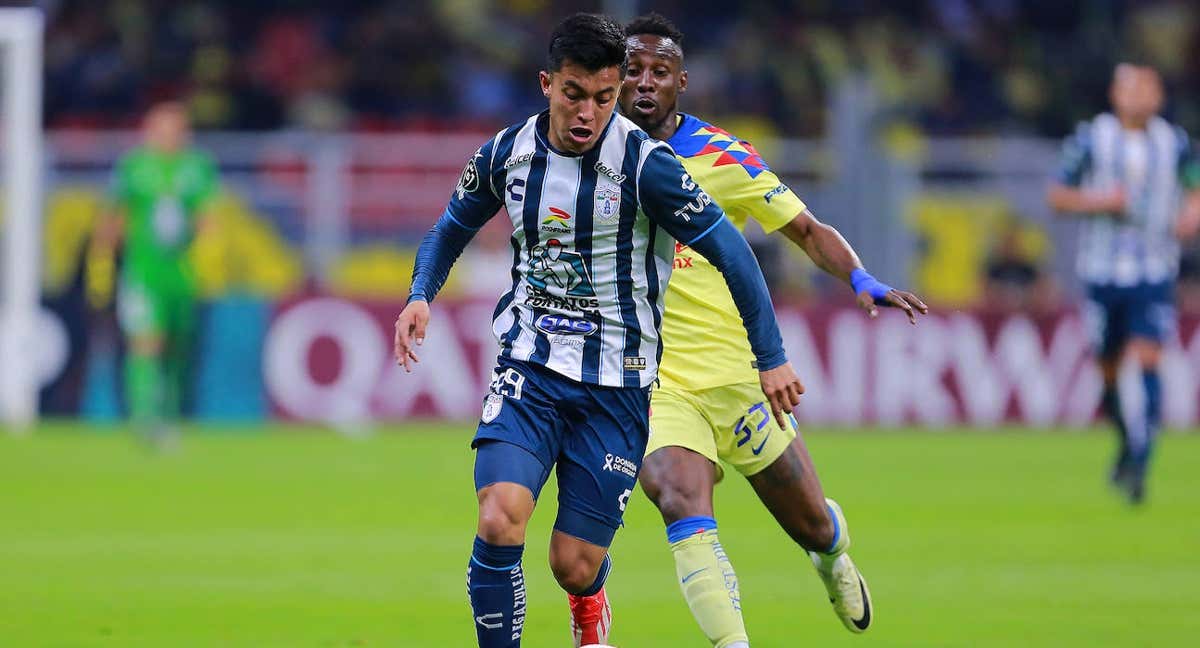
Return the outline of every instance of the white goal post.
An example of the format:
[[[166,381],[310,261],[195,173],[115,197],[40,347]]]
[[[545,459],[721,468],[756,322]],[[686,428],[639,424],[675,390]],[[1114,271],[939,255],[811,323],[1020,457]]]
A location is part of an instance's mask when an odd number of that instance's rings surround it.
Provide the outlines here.
[[[0,8],[0,77],[3,81],[2,93],[0,151],[3,156],[3,174],[0,178],[3,200],[0,230],[0,348],[0,420],[8,430],[23,430],[37,419],[38,387],[36,360],[37,346],[35,324],[39,307],[39,284],[41,249],[42,135],[41,121],[43,13],[35,8]]]

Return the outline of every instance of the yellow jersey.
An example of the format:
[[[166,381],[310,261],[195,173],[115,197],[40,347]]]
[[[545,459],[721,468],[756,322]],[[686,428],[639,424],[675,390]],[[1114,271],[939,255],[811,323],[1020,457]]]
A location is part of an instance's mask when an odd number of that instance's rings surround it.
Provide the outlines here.
[[[665,297],[665,312],[662,323],[663,354],[658,371],[662,387],[690,390],[699,390],[739,383],[758,382],[758,373],[745,329],[732,297],[720,272],[699,254],[687,246],[676,242],[672,274]],[[740,232],[750,217],[754,218],[766,232],[772,232],[786,225],[805,209],[805,205],[770,169],[751,144],[692,116],[680,113],[678,130],[668,142],[688,173],[723,210]]]

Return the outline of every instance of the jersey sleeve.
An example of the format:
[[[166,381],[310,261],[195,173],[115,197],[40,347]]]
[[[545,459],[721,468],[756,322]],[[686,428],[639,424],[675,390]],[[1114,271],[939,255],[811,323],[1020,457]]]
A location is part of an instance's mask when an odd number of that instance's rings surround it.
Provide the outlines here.
[[[477,232],[499,210],[501,202],[494,189],[492,177],[492,153],[495,140],[491,140],[474,153],[464,168],[446,209],[436,223],[427,233],[418,249],[410,287],[410,300],[432,301],[444,284],[454,263]]]
[[[773,232],[785,226],[806,209],[805,203],[769,169],[763,169],[752,179],[740,181],[731,187],[732,191],[721,193],[722,197],[729,195],[732,202],[726,206],[734,205],[757,221],[767,233]]]
[[[493,183],[493,150],[495,139],[489,141],[477,150],[467,162],[453,191],[445,213],[452,219],[464,227],[476,230],[484,225],[501,208],[501,201]]]
[[[1084,175],[1090,170],[1093,160],[1090,127],[1086,124],[1080,124],[1075,133],[1067,138],[1063,145],[1058,169],[1056,175],[1056,180],[1064,185],[1075,187],[1081,186]]]
[[[639,199],[643,210],[650,219],[663,228],[680,242],[689,245],[716,226],[719,221],[725,218],[723,210],[694,181],[668,147],[661,145],[653,148],[646,156],[637,180]]]
[[[1188,136],[1181,128],[1176,128],[1179,146],[1177,171],[1180,184],[1185,190],[1190,191],[1200,189],[1200,158],[1197,154],[1195,145]]]

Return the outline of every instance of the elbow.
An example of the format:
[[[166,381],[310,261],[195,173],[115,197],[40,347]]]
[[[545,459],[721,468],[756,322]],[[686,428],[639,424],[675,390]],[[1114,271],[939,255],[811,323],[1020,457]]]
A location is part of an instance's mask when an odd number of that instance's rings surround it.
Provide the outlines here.
[[[1064,187],[1058,184],[1053,184],[1047,190],[1045,194],[1045,201],[1048,206],[1058,214],[1068,211],[1067,199],[1065,195],[1066,192]]]

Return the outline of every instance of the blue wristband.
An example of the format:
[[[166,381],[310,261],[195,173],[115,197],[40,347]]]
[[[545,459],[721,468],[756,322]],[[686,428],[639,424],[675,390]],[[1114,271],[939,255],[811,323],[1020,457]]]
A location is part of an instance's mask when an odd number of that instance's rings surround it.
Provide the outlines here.
[[[855,296],[866,290],[874,300],[877,305],[886,305],[885,297],[893,288],[877,280],[863,268],[856,268],[851,272],[850,279]]]

